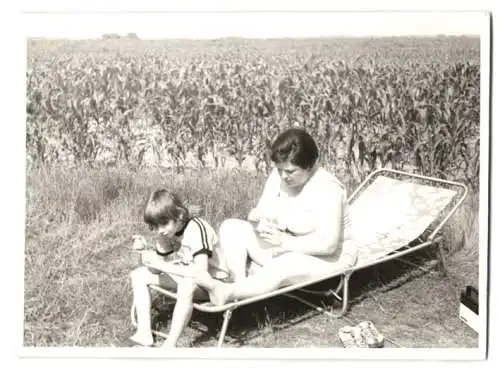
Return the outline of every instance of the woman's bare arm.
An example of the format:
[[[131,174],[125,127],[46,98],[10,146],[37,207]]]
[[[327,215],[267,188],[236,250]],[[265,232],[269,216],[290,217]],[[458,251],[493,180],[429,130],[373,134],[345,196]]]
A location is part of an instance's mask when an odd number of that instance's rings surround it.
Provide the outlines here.
[[[258,221],[265,216],[267,212],[266,210],[273,208],[273,198],[277,196],[278,190],[276,186],[280,187],[279,186],[279,176],[276,170],[277,169],[273,169],[269,175],[264,186],[262,193],[256,207],[251,210],[248,215],[248,220],[253,221]]]
[[[314,231],[308,234],[299,236],[295,236],[288,234],[283,235],[280,251],[290,251],[313,255],[332,255],[338,248],[342,238],[343,220],[344,191],[339,185],[335,185],[331,190],[326,190],[322,193],[322,197],[318,197],[316,204],[313,209],[314,211]]]

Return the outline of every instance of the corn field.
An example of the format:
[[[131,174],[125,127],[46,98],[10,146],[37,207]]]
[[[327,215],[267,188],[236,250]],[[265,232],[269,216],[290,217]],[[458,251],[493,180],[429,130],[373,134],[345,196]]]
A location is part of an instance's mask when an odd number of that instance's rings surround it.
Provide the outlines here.
[[[257,170],[268,169],[269,160],[265,151],[276,134],[288,126],[303,126],[318,140],[323,162],[348,179],[359,181],[375,168],[383,166],[399,169],[412,169],[427,175],[462,181],[477,190],[479,186],[480,96],[479,38],[453,37],[371,39],[261,40],[230,39],[207,41],[166,41],[116,40],[71,41],[28,40],[26,122],[26,152],[29,166],[35,167],[47,164],[96,164],[100,162],[123,163],[134,167],[166,163],[180,170],[192,165],[199,167],[223,167],[229,157],[240,165],[248,158]]]

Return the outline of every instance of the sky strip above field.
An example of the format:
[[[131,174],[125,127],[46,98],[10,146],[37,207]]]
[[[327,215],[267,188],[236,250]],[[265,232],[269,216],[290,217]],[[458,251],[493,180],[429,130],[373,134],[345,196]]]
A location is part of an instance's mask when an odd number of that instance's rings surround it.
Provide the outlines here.
[[[140,38],[147,39],[177,38],[200,39],[230,37],[265,38],[298,38],[336,36],[388,36],[411,35],[479,35],[482,27],[487,20],[486,12],[403,12],[245,12],[211,12],[129,13],[88,13],[27,13],[23,15],[25,35],[29,37],[40,37],[77,39],[98,38],[107,32],[122,35],[135,32]]]

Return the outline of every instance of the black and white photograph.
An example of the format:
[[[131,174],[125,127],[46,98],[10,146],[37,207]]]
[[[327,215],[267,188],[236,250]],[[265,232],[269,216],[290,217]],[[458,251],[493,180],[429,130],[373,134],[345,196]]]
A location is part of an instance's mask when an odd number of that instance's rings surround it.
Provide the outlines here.
[[[485,359],[487,346],[489,157],[491,12],[486,11],[393,12],[277,11],[128,11],[120,9],[79,12],[26,10],[22,15],[25,47],[25,199],[22,354],[34,356],[201,356],[262,352],[266,357],[397,358]]]

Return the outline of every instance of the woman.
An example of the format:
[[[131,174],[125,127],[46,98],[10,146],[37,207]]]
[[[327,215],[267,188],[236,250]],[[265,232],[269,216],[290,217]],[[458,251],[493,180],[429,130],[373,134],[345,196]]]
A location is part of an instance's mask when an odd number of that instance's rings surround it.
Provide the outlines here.
[[[346,208],[346,191],[340,181],[318,164],[319,150],[313,138],[304,130],[297,128],[291,128],[280,134],[271,146],[271,159],[275,166],[267,180],[261,197],[256,207],[249,212],[248,221],[232,219],[224,221],[219,230],[220,247],[226,260],[227,267],[235,279],[234,283],[222,283],[203,273],[196,276],[195,281],[199,286],[207,290],[212,303],[218,305],[267,293],[281,287],[305,281],[354,264],[357,256],[357,251],[344,235],[344,229],[348,220]],[[247,276],[248,258],[259,267]]]

